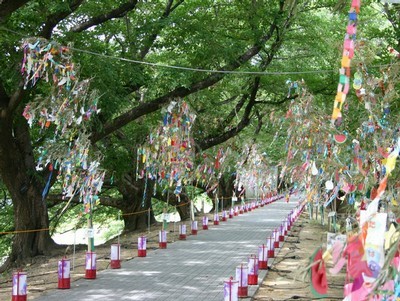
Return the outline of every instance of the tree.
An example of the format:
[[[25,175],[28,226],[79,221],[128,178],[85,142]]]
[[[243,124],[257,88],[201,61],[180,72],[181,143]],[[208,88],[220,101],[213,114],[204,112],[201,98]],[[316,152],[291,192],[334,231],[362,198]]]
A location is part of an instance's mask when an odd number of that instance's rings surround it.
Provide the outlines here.
[[[0,175],[12,198],[15,213],[14,220],[16,230],[27,230],[40,229],[44,231],[15,234],[10,261],[16,260],[22,262],[35,255],[45,253],[54,246],[48,232],[49,225],[46,202],[42,200],[42,193],[50,170],[36,171],[36,145],[33,141],[43,142],[45,137],[39,132],[33,132],[21,116],[25,103],[32,100],[37,94],[46,94],[46,88],[40,87],[33,90],[24,89],[23,84],[12,66],[17,66],[20,54],[14,51],[20,37],[12,31],[22,32],[26,35],[38,35],[48,38],[55,37],[64,42],[73,41],[76,47],[88,46],[106,54],[120,54],[124,57],[166,61],[164,47],[171,47],[171,42],[164,39],[176,39],[175,50],[188,42],[178,37],[179,31],[189,28],[200,29],[191,16],[196,15],[196,20],[210,21],[209,26],[216,26],[223,16],[224,20],[230,20],[232,28],[238,24],[232,16],[239,13],[243,14],[247,32],[237,32],[235,37],[225,36],[218,48],[226,49],[224,45],[230,40],[235,42],[235,46],[221,54],[216,53],[210,57],[206,65],[203,57],[196,58],[204,49],[211,54],[211,50],[205,42],[211,38],[199,30],[196,35],[189,36],[185,34],[186,38],[196,38],[191,43],[201,45],[200,49],[191,48],[187,55],[177,59],[177,63],[217,68],[221,71],[230,71],[249,64],[250,60],[265,47],[271,47],[271,59],[282,42],[281,38],[292,22],[296,5],[288,6],[284,0],[273,6],[259,5],[250,9],[246,6],[226,7],[222,4],[214,6],[215,11],[208,9],[208,3],[195,3],[181,7],[182,1],[167,1],[166,5],[159,2],[151,3],[142,3],[138,1],[110,1],[102,5],[102,13],[97,13],[98,5],[77,0],[60,3],[44,0],[28,1],[3,2],[0,6],[2,12],[1,19],[2,24],[8,31],[6,37],[2,37],[1,51],[7,54],[1,63],[4,68],[1,73],[0,92]],[[115,72],[116,77],[123,76],[123,81],[108,91],[109,96],[115,92],[116,96],[110,96],[115,102],[107,106],[97,121],[98,127],[91,135],[92,142],[97,143],[130,123],[156,111],[174,98],[187,96],[215,85],[226,77],[226,73],[194,74],[184,79],[178,77],[172,86],[163,80],[179,74],[166,72],[160,76],[143,68],[131,67],[122,70],[127,64],[120,62],[106,72]],[[85,67],[94,60],[82,52],[77,58],[80,62],[82,70],[81,76],[85,77],[94,73],[100,74],[104,69],[100,69],[100,61],[88,68]],[[147,88],[145,101],[131,103],[128,98]],[[258,22],[266,18],[264,13],[268,11],[269,20],[254,25],[253,11],[258,11]],[[110,74],[93,79],[93,87],[98,88],[102,83]],[[126,75],[128,71],[135,70],[139,75],[137,80],[131,80]],[[143,16],[156,21],[147,26],[147,20]],[[215,34],[219,35],[225,30],[221,27]],[[136,14],[139,8],[147,14]],[[103,36],[103,40],[96,39],[99,35]],[[117,104],[116,99],[125,99]],[[103,96],[103,104],[108,103]],[[176,24],[180,29],[175,32]],[[177,12],[173,19],[171,14]]]

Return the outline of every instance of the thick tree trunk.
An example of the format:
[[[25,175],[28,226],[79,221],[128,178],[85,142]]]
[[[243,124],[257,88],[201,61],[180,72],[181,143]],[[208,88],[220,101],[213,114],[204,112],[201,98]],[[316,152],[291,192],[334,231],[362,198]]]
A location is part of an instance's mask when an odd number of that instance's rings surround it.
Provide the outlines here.
[[[152,208],[151,201],[152,181],[148,180],[145,199],[143,202],[143,197],[145,185],[145,181],[142,179],[130,185],[125,185],[123,189],[121,189],[123,197],[123,202],[119,204],[117,208],[122,211],[122,217],[125,223],[124,227],[124,231],[132,231],[140,229],[144,229],[148,226],[149,220],[149,213],[150,215],[150,224],[154,224],[156,222]]]
[[[179,203],[177,202],[174,204],[178,207],[176,207],[182,221],[190,218],[190,200],[189,196],[185,193],[182,193],[180,196],[180,201]]]
[[[18,266],[24,263],[29,262],[31,258],[37,255],[46,254],[55,244],[52,240],[49,233],[49,222],[46,203],[42,199],[41,193],[44,186],[40,181],[41,177],[36,171],[29,133],[26,123],[19,125],[13,130],[10,128],[12,123],[2,118],[0,122],[0,175],[11,196],[14,210],[14,227],[16,231],[21,231],[14,235],[11,254],[8,262],[14,263]]]

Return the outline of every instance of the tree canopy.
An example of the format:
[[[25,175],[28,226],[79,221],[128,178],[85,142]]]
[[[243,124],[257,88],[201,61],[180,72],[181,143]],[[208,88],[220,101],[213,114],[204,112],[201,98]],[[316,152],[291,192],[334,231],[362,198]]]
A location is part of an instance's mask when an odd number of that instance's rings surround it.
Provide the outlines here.
[[[299,163],[304,161],[304,149],[322,153],[334,134],[346,133],[356,139],[361,124],[365,119],[364,100],[353,94],[350,106],[344,108],[347,120],[341,128],[333,129],[324,124],[329,117],[335,97],[348,7],[346,1],[310,1],[284,0],[276,1],[182,0],[148,1],[129,0],[83,1],[17,0],[0,3],[0,98],[0,179],[5,195],[0,214],[14,213],[12,230],[50,229],[49,210],[57,209],[60,214],[89,195],[91,201],[129,213],[152,207],[152,196],[175,203],[179,201],[174,195],[175,187],[169,187],[170,195],[157,185],[161,170],[154,175],[138,176],[140,170],[147,170],[146,160],[137,160],[150,136],[160,134],[165,111],[172,102],[179,103],[183,100],[197,117],[190,130],[190,139],[180,141],[193,150],[193,176],[187,184],[207,189],[220,181],[220,193],[231,196],[233,184],[226,184],[222,179],[232,179],[232,173],[247,174],[244,167],[239,173],[240,158],[251,156],[249,163],[262,162],[260,173],[279,165],[287,183],[300,183]],[[394,57],[387,48],[399,51],[398,5],[365,0],[359,20],[354,64],[366,80],[370,74],[379,75],[379,65],[389,64]],[[23,262],[33,256],[46,253],[53,244],[48,230],[37,232],[15,234],[9,261]],[[398,115],[398,95],[393,91],[387,124],[394,124]],[[146,218],[126,216],[124,220],[126,229],[135,229],[145,224]],[[74,111],[70,123],[58,108]],[[42,65],[37,65],[39,58],[36,46],[47,56]],[[70,186],[81,194],[80,200],[65,190]],[[69,166],[60,163],[74,161],[75,174],[67,172]],[[336,162],[321,178],[320,182],[333,172]],[[210,171],[207,179],[201,177],[198,169]],[[180,208],[181,217],[188,217],[188,208]],[[78,91],[83,92],[82,105],[78,104]],[[318,143],[309,147],[305,136]],[[100,183],[103,189],[98,191],[94,187]],[[395,77],[393,83],[395,92],[398,83]],[[36,108],[34,122],[31,109]],[[381,107],[375,106],[376,116]],[[326,159],[322,155],[314,161]],[[74,176],[82,180],[73,182]]]

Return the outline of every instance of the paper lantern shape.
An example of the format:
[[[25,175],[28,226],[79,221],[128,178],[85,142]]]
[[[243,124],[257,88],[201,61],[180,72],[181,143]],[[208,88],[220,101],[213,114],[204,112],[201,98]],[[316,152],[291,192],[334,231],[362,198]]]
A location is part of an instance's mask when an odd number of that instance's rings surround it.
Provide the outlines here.
[[[268,249],[264,244],[258,247],[258,265],[259,269],[267,269],[268,267]]]
[[[220,214],[216,213],[214,215],[214,219],[213,222],[214,220],[214,225],[219,225],[219,215]]]
[[[234,281],[232,277],[228,280],[224,281],[224,288],[223,286],[224,292],[224,301],[238,301],[238,281]]]
[[[283,223],[284,229],[284,236],[287,236],[288,234],[288,225],[289,223],[287,219],[286,220],[285,219]]]
[[[138,239],[138,257],[146,257],[147,253],[147,237],[145,236],[139,236]]]
[[[274,245],[274,241],[273,236],[271,236],[267,238],[266,245],[268,249],[268,250],[267,254],[268,258],[272,258],[276,257],[274,255],[274,249],[275,251]]]
[[[62,260],[58,261],[58,289],[70,289],[70,260],[68,259],[63,258]]]
[[[186,240],[186,224],[180,224],[179,227],[179,240]]]
[[[192,221],[191,224],[191,234],[193,235],[197,235],[198,229],[198,222],[196,221]]]
[[[226,210],[223,210],[221,214],[222,214],[221,219],[223,221],[227,221],[227,214]]]
[[[167,232],[164,230],[160,230],[159,233],[159,248],[162,249],[166,249],[167,247]]]
[[[255,255],[251,255],[248,259],[248,267],[249,271],[248,278],[248,285],[257,285],[258,283],[258,259]]]
[[[243,214],[244,212],[244,206],[240,206],[239,214]]]
[[[234,216],[238,216],[239,214],[239,207],[237,206],[235,206],[234,212]]]
[[[27,299],[27,276],[26,272],[22,272],[18,271],[19,272],[13,273],[12,280],[13,284],[12,291],[12,301],[26,301]]]
[[[120,244],[112,244],[111,247],[111,254],[110,256],[111,260],[110,265],[111,269],[117,269],[121,268],[120,253]]]
[[[281,224],[279,230],[279,242],[283,243],[284,241],[285,236],[284,235],[284,228],[283,224]]]
[[[229,213],[229,217],[231,220],[234,216],[234,209],[232,208],[230,208]]]
[[[238,297],[240,298],[247,297],[248,295],[248,268],[247,264],[240,264],[240,265],[236,267],[236,279],[234,279],[238,281]]]
[[[96,279],[96,253],[94,252],[86,252],[85,261],[85,268],[86,266],[85,277],[87,279]]]
[[[274,241],[274,248],[278,248],[280,247],[279,240],[279,231],[278,229],[274,229],[273,233]]]
[[[203,230],[208,230],[208,218],[207,216],[203,216],[202,222],[202,226]]]

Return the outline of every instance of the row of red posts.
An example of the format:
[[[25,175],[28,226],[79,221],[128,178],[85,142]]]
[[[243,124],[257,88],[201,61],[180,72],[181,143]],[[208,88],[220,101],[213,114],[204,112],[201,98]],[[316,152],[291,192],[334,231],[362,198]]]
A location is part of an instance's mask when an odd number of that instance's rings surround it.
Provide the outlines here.
[[[270,195],[266,200],[256,201],[233,207],[228,210],[223,210],[221,214],[221,220],[219,214],[215,213],[213,217],[213,225],[219,225],[220,220],[224,222],[237,216],[246,213],[273,202],[284,197],[276,195]],[[12,301],[27,301],[27,272],[17,271],[13,276]],[[64,258],[58,262],[58,289],[70,289],[70,277],[71,263],[70,259]],[[253,274],[258,271],[258,268],[267,268],[267,261],[254,257],[252,263],[249,262],[247,266],[242,265],[243,273],[248,273],[249,281],[245,282],[251,285],[254,281],[257,282],[257,274]],[[85,279],[96,279],[96,252],[86,252],[85,263]],[[117,269],[121,268],[121,245],[119,243],[111,245],[110,266],[111,269]],[[146,252],[147,236],[140,236],[138,239],[138,257],[146,257]],[[167,249],[167,230],[159,230],[159,249]],[[179,240],[186,240],[186,224],[179,224]],[[191,226],[191,235],[197,235],[198,229],[198,221],[192,221]],[[209,219],[206,215],[202,218],[202,230],[208,230]],[[263,244],[263,252],[267,249]]]
[[[278,252],[281,247],[293,224],[298,218],[305,207],[299,204],[296,208],[289,213],[287,217],[282,221],[281,225],[273,230],[270,236],[266,238],[266,242],[258,247],[258,255],[250,255],[246,263],[242,263],[236,267],[235,279],[232,277],[224,282],[224,301],[236,301],[240,298],[248,298],[248,285],[258,285],[258,271],[268,269],[268,259],[275,258],[275,253]]]

